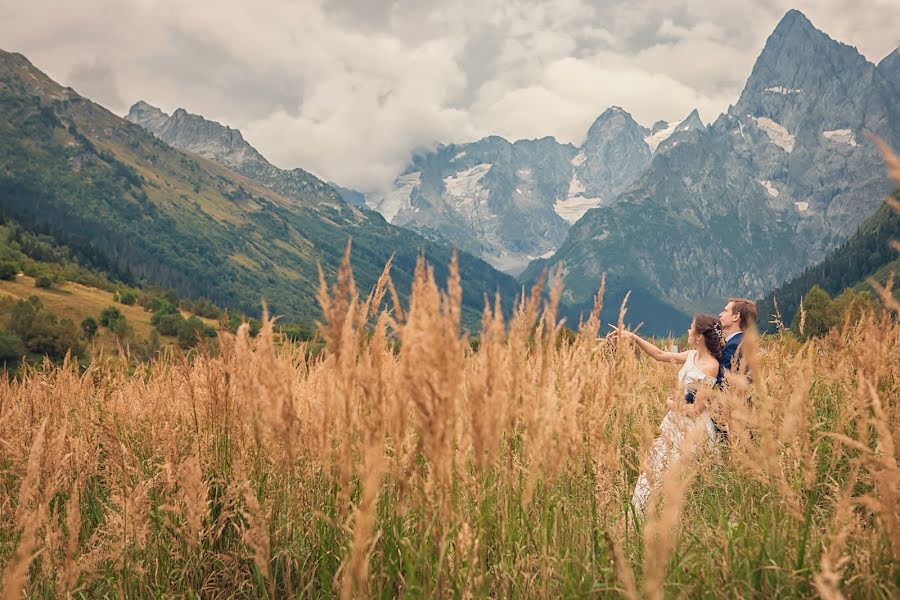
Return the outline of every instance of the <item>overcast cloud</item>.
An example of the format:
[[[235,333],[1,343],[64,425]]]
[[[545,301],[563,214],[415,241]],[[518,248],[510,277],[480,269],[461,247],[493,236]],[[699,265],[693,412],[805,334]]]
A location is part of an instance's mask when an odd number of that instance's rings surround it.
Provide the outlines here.
[[[798,8],[831,37],[854,46],[875,63],[900,44],[900,0],[702,0],[617,2],[581,0],[329,0],[99,0],[10,2],[0,21],[0,48],[21,52],[52,77],[122,115],[139,98],[170,112],[180,107],[237,128],[272,162],[283,168],[302,167],[326,179],[367,191],[387,186],[416,149],[497,134],[512,139],[552,136],[578,145],[594,118],[610,105],[622,106],[644,124],[681,118],[697,107],[707,123],[734,102],[769,34],[789,7]]]

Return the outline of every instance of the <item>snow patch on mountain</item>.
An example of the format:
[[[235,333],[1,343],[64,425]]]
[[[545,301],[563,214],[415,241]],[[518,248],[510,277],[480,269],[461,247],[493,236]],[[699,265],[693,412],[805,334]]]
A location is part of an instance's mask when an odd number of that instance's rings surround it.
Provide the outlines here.
[[[800,212],[804,212],[808,210],[809,206],[809,202],[803,201],[796,201],[794,202],[796,209]]]
[[[771,181],[767,180],[762,180],[758,182],[766,189],[766,190],[769,195],[774,198],[778,197],[780,191],[775,187]]]
[[[765,88],[765,91],[784,95],[802,93],[803,89],[793,89],[781,86],[777,86],[773,87]]]
[[[484,199],[488,192],[478,183],[490,170],[493,165],[489,163],[482,163],[471,168],[446,177],[443,180],[447,195],[455,199],[458,207],[471,206],[473,211],[476,202]]]
[[[856,141],[853,132],[849,129],[840,129],[838,130],[824,131],[823,136],[828,139],[835,142],[847,144],[854,148],[858,145]]]
[[[447,192],[455,196],[465,195],[475,190],[478,183],[489,171],[493,165],[489,163],[482,163],[471,168],[459,172],[443,179]]]
[[[421,182],[421,172],[415,172],[403,175],[396,178],[392,190],[380,198],[370,200],[367,196],[366,201],[369,207],[381,213],[388,222],[392,222],[394,218],[402,209],[410,207],[410,198],[414,188]]]
[[[546,259],[550,258],[551,257],[555,254],[555,250],[550,250],[538,256],[534,256],[530,255],[528,257],[529,260]]]
[[[753,117],[749,117],[756,123],[758,127],[766,133],[772,143],[780,147],[789,153],[793,150],[795,140],[795,136],[791,135],[782,125],[767,117]]]
[[[569,186],[568,191],[568,195],[570,198],[579,194],[585,191],[585,186],[578,180],[577,174],[573,173]]]
[[[675,121],[675,122],[670,123],[664,128],[645,137],[644,140],[650,148],[651,152],[654,152],[660,144],[674,134],[677,127],[679,126],[680,122]]]
[[[586,156],[583,150],[582,150],[572,159],[571,164],[576,167],[584,163],[586,159]]]
[[[466,152],[464,150],[453,157],[452,160],[453,161],[459,160],[465,157],[466,156]]]
[[[554,210],[561,218],[570,223],[574,223],[580,219],[588,210],[599,207],[603,201],[601,198],[589,198],[581,196],[576,196],[565,199],[559,199],[554,204]]]

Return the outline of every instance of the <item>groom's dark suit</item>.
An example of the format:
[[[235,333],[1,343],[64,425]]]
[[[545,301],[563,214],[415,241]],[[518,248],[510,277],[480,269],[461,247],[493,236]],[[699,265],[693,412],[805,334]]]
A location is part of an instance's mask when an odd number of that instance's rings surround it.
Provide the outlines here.
[[[743,340],[744,335],[742,331],[734,334],[726,343],[720,362],[720,368],[716,386],[721,386],[724,379],[724,370],[732,371],[739,368],[741,360],[741,353],[738,352],[740,344]]]

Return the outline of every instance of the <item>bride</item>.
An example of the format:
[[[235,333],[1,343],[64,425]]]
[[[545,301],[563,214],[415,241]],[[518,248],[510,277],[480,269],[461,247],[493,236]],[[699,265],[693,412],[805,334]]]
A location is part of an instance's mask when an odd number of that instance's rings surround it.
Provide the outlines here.
[[[724,337],[718,321],[714,316],[700,314],[695,316],[688,333],[689,350],[677,353],[662,351],[652,343],[627,330],[617,329],[610,334],[611,338],[631,339],[652,358],[658,361],[682,365],[678,375],[678,393],[667,401],[669,409],[660,426],[661,434],[654,442],[647,460],[646,471],[642,472],[637,482],[632,499],[632,504],[637,514],[643,513],[652,490],[659,488],[664,469],[680,460],[682,444],[687,433],[696,428],[701,428],[709,441],[714,441],[716,429],[704,401],[705,394],[699,392],[703,386],[710,388],[715,385],[719,376]]]

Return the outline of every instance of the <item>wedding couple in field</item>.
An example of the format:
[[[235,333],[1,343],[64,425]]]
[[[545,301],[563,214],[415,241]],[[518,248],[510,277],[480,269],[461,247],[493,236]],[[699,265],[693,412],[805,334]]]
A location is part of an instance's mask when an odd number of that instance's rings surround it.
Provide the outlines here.
[[[686,436],[697,431],[712,444],[717,440],[727,440],[727,426],[712,419],[709,403],[712,390],[727,385],[727,373],[739,371],[747,375],[747,365],[743,364],[745,333],[755,327],[757,316],[756,305],[746,298],[731,298],[718,317],[701,313],[694,317],[687,335],[689,349],[681,352],[661,351],[656,345],[627,330],[615,328],[608,339],[630,339],[643,351],[657,361],[682,365],[677,377],[677,394],[667,399],[669,409],[660,426],[661,432],[654,442],[646,462],[646,467],[638,479],[631,503],[638,514],[643,514],[652,490],[659,488],[665,469],[681,459],[681,449]]]

